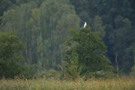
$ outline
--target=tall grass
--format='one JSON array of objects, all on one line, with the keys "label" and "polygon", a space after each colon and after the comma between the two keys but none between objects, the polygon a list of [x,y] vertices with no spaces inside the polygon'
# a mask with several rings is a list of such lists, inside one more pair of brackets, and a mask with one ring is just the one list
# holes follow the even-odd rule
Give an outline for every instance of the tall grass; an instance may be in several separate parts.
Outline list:
[{"label": "tall grass", "polygon": [[124,78],[120,79],[116,78],[118,79],[112,79],[102,80],[92,79],[85,81],[81,79],[75,80],[77,81],[63,80],[46,79],[41,79],[25,80],[18,79],[12,80],[4,80],[6,79],[0,80],[0,90],[135,90],[135,79],[131,78]]}]

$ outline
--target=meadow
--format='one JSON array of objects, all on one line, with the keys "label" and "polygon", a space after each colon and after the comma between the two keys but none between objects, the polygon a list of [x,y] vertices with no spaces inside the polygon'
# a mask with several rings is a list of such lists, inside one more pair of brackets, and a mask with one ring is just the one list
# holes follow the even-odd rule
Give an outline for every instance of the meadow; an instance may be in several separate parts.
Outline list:
[{"label": "meadow", "polygon": [[135,90],[135,79],[131,78],[118,78],[114,79],[92,79],[85,81],[81,79],[75,80],[76,81],[68,80],[62,80],[46,79],[37,79],[29,80],[23,79],[25,80],[20,79],[10,80],[6,80],[4,79],[0,80],[0,90]]}]

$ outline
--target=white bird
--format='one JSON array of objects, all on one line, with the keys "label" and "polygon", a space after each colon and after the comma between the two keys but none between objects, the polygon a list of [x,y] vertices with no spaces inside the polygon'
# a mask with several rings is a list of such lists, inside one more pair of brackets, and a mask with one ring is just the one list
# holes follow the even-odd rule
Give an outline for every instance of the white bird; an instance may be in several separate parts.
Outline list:
[{"label": "white bird", "polygon": [[87,25],[87,22],[85,22],[83,27],[84,29]]}]

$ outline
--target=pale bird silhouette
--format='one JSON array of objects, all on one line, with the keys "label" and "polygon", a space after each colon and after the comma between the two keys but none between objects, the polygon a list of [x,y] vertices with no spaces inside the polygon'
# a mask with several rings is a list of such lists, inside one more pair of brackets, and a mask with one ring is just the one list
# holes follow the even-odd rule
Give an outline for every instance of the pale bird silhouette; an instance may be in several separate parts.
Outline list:
[{"label": "pale bird silhouette", "polygon": [[87,22],[85,22],[83,27],[84,29],[87,25]]}]

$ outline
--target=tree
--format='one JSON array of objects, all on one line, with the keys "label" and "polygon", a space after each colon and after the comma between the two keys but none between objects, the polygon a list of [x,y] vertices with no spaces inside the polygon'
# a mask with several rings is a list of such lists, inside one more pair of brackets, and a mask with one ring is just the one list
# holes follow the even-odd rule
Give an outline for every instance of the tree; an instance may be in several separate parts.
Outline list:
[{"label": "tree", "polygon": [[9,6],[10,7],[14,4],[9,0],[0,0],[0,16],[2,16],[5,10],[6,11],[8,8],[9,10]]},{"label": "tree", "polygon": [[99,32],[102,38],[106,37],[105,36],[105,29],[103,25],[102,26],[103,23],[101,17],[97,16],[95,16],[93,23],[93,31],[98,32]]},{"label": "tree", "polygon": [[24,60],[22,50],[23,52],[23,45],[19,39],[15,34],[11,33],[6,33],[0,32],[0,77],[10,78],[14,78],[12,77],[19,75],[23,75],[25,71],[25,62]]},{"label": "tree", "polygon": [[[41,2],[40,6],[36,1],[40,1],[38,0],[31,0],[31,2],[24,3],[19,6],[14,7],[13,9],[6,11],[2,17],[2,26],[1,31],[8,31],[16,33],[17,36],[20,37],[23,42],[26,46],[25,51],[25,59],[31,64],[37,65],[35,64],[40,63],[41,63],[42,68],[51,69],[49,68],[58,69],[63,59],[63,54],[62,50],[63,51],[61,47],[65,40],[69,34],[69,29],[74,28],[79,28],[79,24],[80,20],[78,16],[77,16],[73,7],[67,0],[58,0],[60,1],[54,0],[40,0]],[[24,1],[28,1],[30,0],[26,0]],[[21,1],[23,0],[18,0]]]},{"label": "tree", "polygon": [[110,42],[113,47],[112,47],[110,51],[114,52],[111,54],[115,56],[115,60],[117,60],[116,63],[118,62],[117,68],[119,68],[121,73],[124,72],[127,74],[129,73],[133,64],[134,58],[134,47],[133,49],[134,45],[134,31],[132,29],[131,21],[129,19],[125,18],[121,17],[123,16],[118,16],[115,20],[115,26],[116,30],[114,30],[114,32],[109,36],[111,37]]},{"label": "tree", "polygon": [[71,53],[69,56],[68,53],[65,57],[65,60],[67,65],[65,65],[64,70],[64,72],[63,72],[66,76],[66,78],[70,78],[74,80],[80,76],[81,68],[79,67],[78,56],[75,52],[71,52]]},{"label": "tree", "polygon": [[[133,0],[82,0],[78,0],[76,3],[76,0],[70,0],[70,1],[75,7],[75,9],[82,21],[87,21],[91,26],[92,24],[92,30],[97,30],[101,31],[103,36],[104,36],[104,41],[107,47],[107,54],[109,58],[114,66],[117,66],[116,61],[116,57],[117,57],[119,65],[119,68],[122,73],[127,74],[129,73],[133,64],[133,58],[134,56],[132,54],[133,50],[129,48],[132,47],[133,47],[133,43],[134,35],[135,31],[134,30],[135,26],[133,25],[135,22],[135,14],[134,9],[135,11],[135,5],[134,7],[135,1]],[[130,22],[131,29],[128,29],[127,26],[124,26],[123,22]],[[103,28],[105,32],[102,32]],[[112,41],[116,43],[114,43],[112,45]],[[111,49],[115,48],[115,51]],[[102,18],[102,22],[101,20]],[[105,33],[105,37],[104,35]],[[115,37],[115,41],[114,39]],[[117,49],[116,48],[117,46]],[[117,51],[117,54],[116,52]]]},{"label": "tree", "polygon": [[135,57],[134,60],[134,65],[132,67],[130,74],[131,76],[135,77]]},{"label": "tree", "polygon": [[[87,74],[93,74],[95,72],[100,71],[107,72],[112,69],[111,68],[109,60],[105,55],[106,48],[101,38],[99,33],[95,32],[92,32],[88,29],[82,29],[84,30],[77,31],[73,31],[71,38],[66,42],[65,55],[65,60],[67,63],[66,67],[68,67],[67,69],[71,68],[71,67],[75,66],[78,68],[74,68],[78,70],[75,70],[80,72],[80,75],[85,76]],[[70,71],[71,72],[75,71],[74,70],[74,69]],[[71,64],[74,62],[75,65]]]}]

